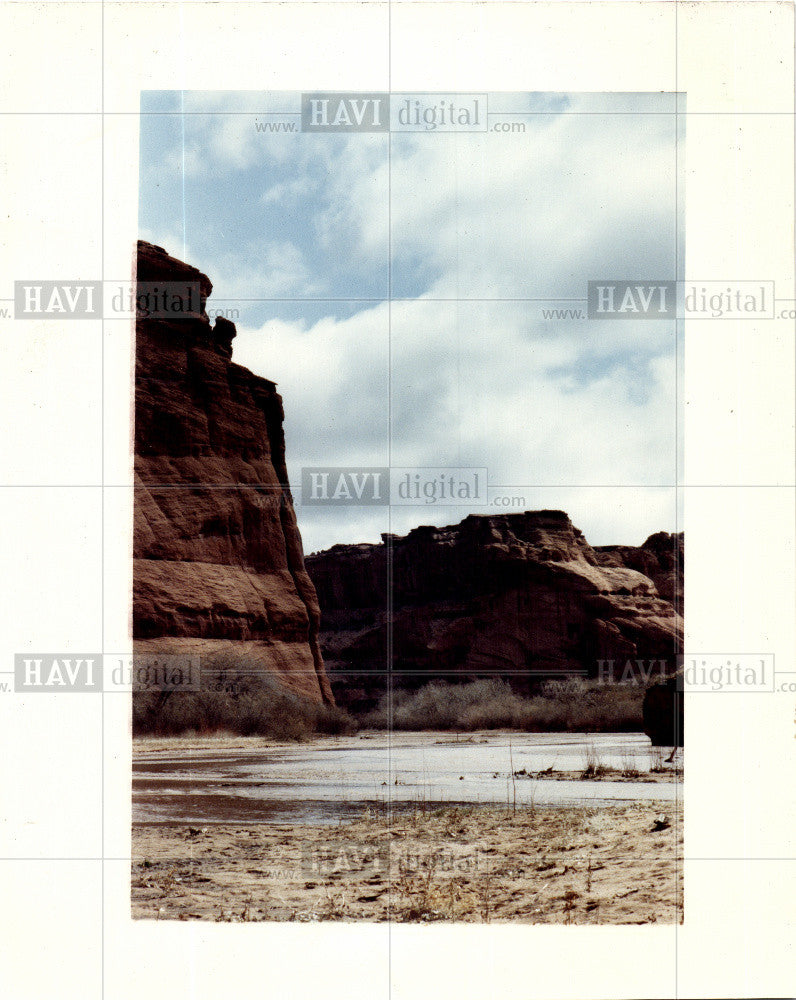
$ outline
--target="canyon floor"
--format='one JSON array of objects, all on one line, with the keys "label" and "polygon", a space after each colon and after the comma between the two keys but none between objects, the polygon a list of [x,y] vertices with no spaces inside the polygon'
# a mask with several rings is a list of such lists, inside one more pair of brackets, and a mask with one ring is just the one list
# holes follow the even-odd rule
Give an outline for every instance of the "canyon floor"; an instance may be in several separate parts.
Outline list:
[{"label": "canyon floor", "polygon": [[[682,921],[682,767],[663,767],[659,755],[638,735],[477,733],[462,738],[449,733],[413,733],[318,739],[300,747],[241,737],[193,737],[134,741],[134,821],[132,835],[132,916],[141,919],[236,921],[443,921],[599,924],[668,923]],[[460,797],[478,801],[434,801],[433,791],[455,786]],[[584,781],[583,771],[596,761],[597,774]],[[308,802],[328,784],[329,797]],[[386,746],[386,763],[378,763]]]},{"label": "canyon floor", "polygon": [[390,818],[373,813],[336,826],[295,824],[219,825],[202,828],[156,824],[137,824],[133,830],[132,917],[141,919],[235,921],[440,921],[599,924],[673,923],[682,920],[682,807],[668,808],[665,820],[646,804],[620,807],[511,809],[490,807],[457,807],[397,813]]}]

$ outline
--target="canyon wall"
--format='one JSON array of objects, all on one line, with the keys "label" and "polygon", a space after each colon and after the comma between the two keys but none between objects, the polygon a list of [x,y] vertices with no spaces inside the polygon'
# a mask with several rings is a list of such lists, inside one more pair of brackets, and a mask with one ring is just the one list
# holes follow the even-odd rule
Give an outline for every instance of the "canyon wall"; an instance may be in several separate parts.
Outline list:
[{"label": "canyon wall", "polygon": [[592,548],[563,511],[541,511],[499,516],[471,516],[451,527],[418,527],[404,537],[384,536],[381,544],[338,545],[307,558],[307,568],[316,587],[322,611],[320,643],[338,701],[357,711],[371,707],[386,688],[388,671],[396,687],[418,687],[434,678],[455,679],[493,675],[505,677],[519,691],[529,691],[540,678],[572,671],[596,677],[601,661],[613,661],[617,676],[641,659],[657,673],[675,671],[682,648],[682,535],[655,534],[640,547],[618,546]]},{"label": "canyon wall", "polygon": [[189,653],[212,658],[228,655],[277,677],[285,687],[315,701],[333,702],[318,642],[319,608],[315,590],[307,573],[286,470],[282,400],[274,384],[231,361],[235,325],[220,317],[211,325],[204,307],[213,287],[207,276],[155,246],[139,240],[137,268],[138,290],[165,283],[193,283],[200,291],[192,315],[140,315],[136,323],[133,635],[137,653]]}]

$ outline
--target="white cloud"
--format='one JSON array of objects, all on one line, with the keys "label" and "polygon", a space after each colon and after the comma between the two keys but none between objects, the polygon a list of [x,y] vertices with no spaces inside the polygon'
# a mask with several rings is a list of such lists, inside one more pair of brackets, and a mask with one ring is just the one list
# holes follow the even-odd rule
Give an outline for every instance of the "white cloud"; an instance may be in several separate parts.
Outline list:
[{"label": "white cloud", "polygon": [[[391,241],[394,295],[420,294],[414,302],[379,303],[348,318],[328,317],[313,323],[272,319],[256,329],[239,322],[234,359],[278,383],[285,400],[288,459],[294,483],[302,465],[423,465],[487,466],[491,481],[526,487],[528,505],[565,508],[593,543],[638,542],[656,529],[674,529],[675,422],[673,330],[661,322],[544,321],[541,308],[579,303],[519,301],[437,301],[441,299],[585,298],[589,278],[671,278],[675,248],[675,142],[673,117],[569,113],[530,118],[525,134],[393,136],[391,163],[382,136],[267,138],[254,131],[253,114],[188,118],[189,170],[205,171],[209,185],[217,172],[279,164],[278,180],[264,185],[259,201],[267,205],[306,199],[312,208],[306,230],[290,241],[255,241],[190,261],[209,273],[219,298],[327,294],[327,273],[307,263],[306,245],[315,242],[332,269],[344,247],[351,260],[382,268]],[[408,528],[417,523],[453,523],[473,510],[397,511],[389,523],[381,511],[300,511],[307,549]],[[595,103],[574,98],[568,111],[595,111]]]},{"label": "white cloud", "polygon": [[[204,253],[186,246],[184,259],[208,275],[213,284],[212,303],[232,307],[235,299],[309,296],[321,293],[322,286],[308,268],[301,250],[291,243],[262,241],[231,251]],[[182,238],[172,234],[164,247],[174,256],[183,257]],[[159,242],[153,236],[150,241]]]},{"label": "white cloud", "polygon": [[260,199],[265,205],[297,200],[308,195],[317,189],[317,184],[307,175],[273,185],[265,190]]},{"label": "white cloud", "polygon": [[[529,337],[519,309],[499,304],[462,305],[422,302],[392,304],[391,337],[388,333],[388,306],[384,303],[343,320],[326,318],[311,326],[272,320],[256,330],[240,327],[235,349],[236,360],[277,381],[285,401],[287,446],[291,480],[298,484],[302,465],[367,465],[488,467],[490,484],[514,485],[530,507],[547,506],[585,512],[581,527],[604,541],[626,541],[674,525],[672,504],[665,520],[652,523],[646,499],[655,495],[655,512],[663,514],[675,480],[673,365],[669,359],[657,359],[648,366],[645,401],[636,400],[631,373],[612,371],[581,386],[549,377],[549,365],[560,357],[561,345],[554,340],[546,344]],[[331,515],[305,510],[300,513],[312,549],[343,540],[323,533]],[[379,521],[371,511],[347,512],[348,542],[357,540],[356,529],[372,533]],[[414,523],[439,523],[450,514],[438,510],[393,513],[399,521],[419,517]],[[639,507],[616,504],[616,486],[624,496],[633,494]],[[632,489],[637,486],[660,487],[657,491]]]},{"label": "white cloud", "polygon": [[419,258],[437,277],[427,294],[437,296],[516,296],[585,294],[585,284],[599,265],[639,268],[672,260],[674,241],[674,121],[672,116],[606,116],[576,113],[530,119],[526,134],[474,134],[394,135],[390,168],[346,159],[346,172],[337,186],[324,224],[331,229],[341,217],[357,227],[362,247],[376,254],[387,239],[387,200],[374,198],[374,185],[385,186],[389,171],[392,248],[395,272],[399,277],[405,262]]}]

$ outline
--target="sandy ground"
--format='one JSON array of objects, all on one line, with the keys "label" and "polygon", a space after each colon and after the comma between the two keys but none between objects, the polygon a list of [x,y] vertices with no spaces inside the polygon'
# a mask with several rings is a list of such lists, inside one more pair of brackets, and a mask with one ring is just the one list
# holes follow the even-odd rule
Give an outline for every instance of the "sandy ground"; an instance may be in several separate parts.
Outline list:
[{"label": "sandy ground", "polygon": [[284,920],[526,922],[530,923],[629,924],[682,921],[682,805],[671,803],[663,820],[659,807],[641,804],[586,808],[546,808],[474,807],[363,814],[358,820],[337,825],[210,825],[201,828],[160,824],[138,824],[133,827],[132,910],[133,918],[244,921]]}]

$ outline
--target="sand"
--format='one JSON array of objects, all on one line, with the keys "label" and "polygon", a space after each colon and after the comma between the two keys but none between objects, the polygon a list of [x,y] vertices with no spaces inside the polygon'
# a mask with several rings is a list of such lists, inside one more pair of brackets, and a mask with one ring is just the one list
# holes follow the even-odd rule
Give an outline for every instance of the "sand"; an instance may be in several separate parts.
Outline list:
[{"label": "sand", "polygon": [[251,824],[192,826],[160,824],[135,824],[132,845],[132,916],[140,919],[235,921],[439,921],[598,924],[674,923],[683,918],[681,802],[663,806],[642,803],[592,808],[519,808],[488,806],[364,813],[355,821],[331,825]]}]

